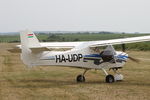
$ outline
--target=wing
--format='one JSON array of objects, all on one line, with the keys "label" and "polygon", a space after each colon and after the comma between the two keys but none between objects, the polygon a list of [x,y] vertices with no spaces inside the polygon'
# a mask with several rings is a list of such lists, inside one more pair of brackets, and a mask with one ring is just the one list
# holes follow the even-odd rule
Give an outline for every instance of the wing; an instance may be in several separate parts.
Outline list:
[{"label": "wing", "polygon": [[140,37],[136,37],[126,38],[118,39],[108,40],[100,41],[96,41],[90,44],[89,47],[91,48],[95,48],[103,46],[112,45],[122,44],[131,43],[142,42],[146,41],[150,41],[150,36],[142,36]]},{"label": "wing", "polygon": [[[130,43],[141,42],[146,41],[150,41],[150,36],[133,37],[131,38],[116,39],[110,40],[97,41],[81,42],[57,42],[43,43],[39,43],[38,39],[36,37],[33,32],[30,32],[26,31],[21,33],[22,39],[21,39],[24,44],[26,44],[28,48],[32,50],[32,52],[50,51],[64,51],[69,50],[75,48],[84,48],[86,45],[86,47],[95,48],[103,46],[112,45],[121,44]],[[14,53],[18,52],[17,53],[19,52],[20,53],[22,48],[21,45],[17,45],[17,46],[11,49],[9,49],[7,50]],[[33,34],[30,34],[31,33]],[[31,35],[33,36],[30,36]]]}]

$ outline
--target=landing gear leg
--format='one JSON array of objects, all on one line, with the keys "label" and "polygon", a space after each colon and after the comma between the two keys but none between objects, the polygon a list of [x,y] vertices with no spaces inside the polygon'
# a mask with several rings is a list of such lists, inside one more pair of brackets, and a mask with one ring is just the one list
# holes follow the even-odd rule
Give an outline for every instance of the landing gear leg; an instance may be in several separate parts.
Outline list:
[{"label": "landing gear leg", "polygon": [[90,69],[85,69],[85,72],[84,70],[83,74],[78,75],[76,79],[77,82],[85,82],[85,76],[84,78],[85,73]]},{"label": "landing gear leg", "polygon": [[105,78],[106,83],[111,83],[115,82],[115,79],[113,75],[108,74],[104,68],[102,68],[102,70],[105,74],[106,76],[106,80]]}]

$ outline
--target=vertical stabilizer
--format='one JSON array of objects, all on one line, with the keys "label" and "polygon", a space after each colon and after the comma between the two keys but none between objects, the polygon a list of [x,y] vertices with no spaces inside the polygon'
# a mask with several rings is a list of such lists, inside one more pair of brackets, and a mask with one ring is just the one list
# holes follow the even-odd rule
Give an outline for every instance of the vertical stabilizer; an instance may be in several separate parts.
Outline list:
[{"label": "vertical stabilizer", "polygon": [[31,50],[30,51],[30,47],[40,47],[40,45],[39,41],[33,32],[28,30],[24,30],[26,31],[21,31],[20,33],[21,47],[22,51],[21,56],[21,60],[22,58],[23,63],[30,67],[34,65],[33,62],[35,62],[36,58],[36,54],[33,54]]},{"label": "vertical stabilizer", "polygon": [[39,41],[33,32],[28,30],[24,30],[26,31],[21,31],[20,33],[21,45],[23,46],[27,46],[28,48],[33,47],[39,47],[40,45]]}]

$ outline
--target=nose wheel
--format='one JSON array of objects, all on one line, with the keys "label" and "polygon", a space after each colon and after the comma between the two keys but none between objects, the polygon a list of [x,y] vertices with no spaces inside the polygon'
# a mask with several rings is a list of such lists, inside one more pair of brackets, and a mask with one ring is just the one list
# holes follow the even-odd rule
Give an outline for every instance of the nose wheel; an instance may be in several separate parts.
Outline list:
[{"label": "nose wheel", "polygon": [[125,77],[121,74],[116,73],[114,76],[116,82],[117,81],[122,81],[124,78]]},{"label": "nose wheel", "polygon": [[107,73],[105,69],[102,69],[106,76],[106,80],[105,78],[106,83],[112,83],[118,81],[122,81],[124,77],[123,76],[123,75],[116,72],[118,70],[113,70],[115,74],[114,76]]}]

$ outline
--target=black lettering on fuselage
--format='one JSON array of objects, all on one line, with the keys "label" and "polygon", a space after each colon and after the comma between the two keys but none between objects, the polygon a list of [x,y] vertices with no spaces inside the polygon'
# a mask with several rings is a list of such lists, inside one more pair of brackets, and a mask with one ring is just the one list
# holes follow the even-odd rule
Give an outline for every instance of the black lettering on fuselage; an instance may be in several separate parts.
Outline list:
[{"label": "black lettering on fuselage", "polygon": [[60,55],[56,55],[55,58],[56,56],[56,63],[61,62],[61,60]]},{"label": "black lettering on fuselage", "polygon": [[73,60],[75,63],[78,59],[78,58],[77,54],[73,54]]},{"label": "black lettering on fuselage", "polygon": [[63,54],[62,57],[62,62],[66,62],[65,56]]},{"label": "black lettering on fuselage", "polygon": [[74,60],[72,59],[73,57],[72,53],[71,55],[68,55],[68,59],[65,60],[69,60],[67,61],[72,62]]},{"label": "black lettering on fuselage", "polygon": [[57,63],[68,62],[66,61],[70,62],[74,62],[81,61],[79,60],[83,58],[82,54],[67,54],[69,55],[64,56],[66,55],[58,55],[54,56],[56,57],[56,63]]}]

